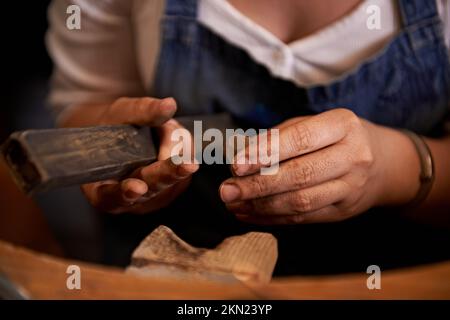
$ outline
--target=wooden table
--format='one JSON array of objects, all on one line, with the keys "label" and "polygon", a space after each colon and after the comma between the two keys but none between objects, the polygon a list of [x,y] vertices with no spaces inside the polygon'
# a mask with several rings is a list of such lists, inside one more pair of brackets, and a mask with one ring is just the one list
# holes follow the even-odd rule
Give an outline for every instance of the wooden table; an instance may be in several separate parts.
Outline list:
[{"label": "wooden table", "polygon": [[[369,290],[366,285],[367,274],[352,274],[335,276],[274,278],[268,285],[255,285],[239,283],[228,284],[203,281],[179,281],[172,279],[167,279],[144,277],[126,273],[121,269],[62,259],[39,253],[0,241],[0,271],[21,288],[33,299],[450,299],[450,262],[407,269],[382,272],[381,290]],[[76,264],[81,268],[81,290],[68,290],[66,284],[68,274],[66,274],[67,266]]]}]

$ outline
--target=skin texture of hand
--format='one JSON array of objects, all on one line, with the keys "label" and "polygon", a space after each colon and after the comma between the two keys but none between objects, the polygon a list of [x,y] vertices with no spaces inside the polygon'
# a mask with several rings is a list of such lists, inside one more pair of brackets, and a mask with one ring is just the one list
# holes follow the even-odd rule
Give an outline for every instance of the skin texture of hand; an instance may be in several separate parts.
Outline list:
[{"label": "skin texture of hand", "polygon": [[160,140],[160,148],[157,161],[147,166],[137,169],[127,178],[121,181],[110,180],[83,185],[82,190],[91,204],[98,209],[112,213],[121,213],[125,212],[138,213],[146,213],[154,211],[166,206],[187,188],[192,174],[198,169],[198,164],[187,164],[175,165],[170,157],[173,144],[171,137],[172,131],[182,127],[173,117],[176,110],[176,102],[170,98],[163,99],[145,98],[121,98],[106,107],[98,116],[95,121],[97,125],[128,124],[157,127]]},{"label": "skin texture of hand", "polygon": [[259,175],[260,164],[233,164],[232,169],[234,176],[222,183],[219,191],[222,199],[239,220],[257,224],[285,224],[330,222],[343,220],[363,212],[374,206],[401,204],[406,203],[414,197],[419,187],[418,177],[420,170],[419,158],[411,142],[406,136],[398,131],[376,125],[359,118],[352,112],[346,109],[334,109],[314,116],[294,118],[279,125],[279,171],[273,175]]}]

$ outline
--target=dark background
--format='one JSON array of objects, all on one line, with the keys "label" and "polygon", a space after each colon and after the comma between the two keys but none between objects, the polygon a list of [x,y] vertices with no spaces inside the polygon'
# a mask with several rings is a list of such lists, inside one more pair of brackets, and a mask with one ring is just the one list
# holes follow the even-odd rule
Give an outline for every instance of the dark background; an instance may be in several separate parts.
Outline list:
[{"label": "dark background", "polygon": [[43,127],[52,125],[51,117],[45,106],[45,101],[48,85],[48,80],[51,73],[51,62],[46,50],[44,40],[47,24],[47,8],[49,0],[23,2],[15,1],[8,1],[2,4],[0,19],[2,35],[1,39],[2,43],[1,56],[2,64],[1,87],[2,105],[0,109],[0,140],[4,140],[8,134],[14,130],[29,127]]},{"label": "dark background", "polygon": [[[54,126],[54,120],[46,101],[52,68],[52,64],[47,52],[45,44],[45,34],[48,27],[47,16],[47,10],[50,0],[37,0],[33,1],[5,1],[0,8],[1,56],[1,96],[0,121],[0,145],[12,131],[34,128],[48,128]],[[54,191],[40,195],[35,199],[41,208],[54,234],[68,257],[97,262],[102,262],[101,251],[103,244],[99,238],[98,214],[87,204],[78,187],[74,187]]]}]

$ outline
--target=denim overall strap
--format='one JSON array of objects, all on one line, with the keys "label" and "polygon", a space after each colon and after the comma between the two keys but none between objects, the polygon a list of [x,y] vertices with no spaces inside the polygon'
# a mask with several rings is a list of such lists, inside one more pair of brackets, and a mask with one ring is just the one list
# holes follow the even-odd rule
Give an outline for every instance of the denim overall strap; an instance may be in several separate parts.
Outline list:
[{"label": "denim overall strap", "polygon": [[438,17],[438,13],[436,3],[436,1],[410,0],[399,0],[399,7],[404,27],[406,27],[431,19]]},{"label": "denim overall strap", "polygon": [[408,35],[409,44],[413,50],[419,50],[421,46],[430,41],[440,41],[443,45],[444,41],[442,25],[437,8],[436,1],[406,0],[399,0],[399,6],[404,32]]},{"label": "denim overall strap", "polygon": [[371,121],[385,126],[406,128],[422,134],[429,134],[439,131],[446,115],[449,111],[448,106],[450,99],[450,69],[448,53],[443,34],[442,24],[436,6],[436,1],[406,0],[398,0],[402,21],[402,26],[398,35],[379,53],[360,65],[357,69],[350,72],[328,85],[312,87],[308,89],[309,107],[315,114],[341,106],[351,109],[358,115]]},{"label": "denim overall strap", "polygon": [[170,16],[182,16],[186,17],[195,18],[197,17],[197,0],[184,0],[180,1],[172,0],[166,0],[165,9],[165,15]]},{"label": "denim overall strap", "polygon": [[[443,119],[447,122],[450,118],[450,59],[449,52],[450,48],[445,44],[444,27],[438,12],[437,1],[407,0],[398,0],[402,23],[403,28],[409,43],[410,49],[420,55],[420,50],[431,43],[435,44],[437,55],[441,60],[442,77],[441,82],[444,82],[442,93],[441,91],[442,104],[448,108],[441,108],[441,112],[448,114]],[[438,135],[443,134],[440,127],[435,133]]]}]

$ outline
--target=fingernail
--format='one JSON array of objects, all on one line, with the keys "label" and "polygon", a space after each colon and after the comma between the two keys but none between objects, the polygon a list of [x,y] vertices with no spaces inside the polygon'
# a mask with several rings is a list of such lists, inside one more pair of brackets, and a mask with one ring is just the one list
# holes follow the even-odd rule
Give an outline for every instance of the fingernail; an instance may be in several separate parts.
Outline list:
[{"label": "fingernail", "polygon": [[232,168],[235,175],[240,176],[241,176],[247,173],[247,172],[250,168],[250,164],[248,160],[243,152],[238,152],[234,158],[233,160]]},{"label": "fingernail", "polygon": [[131,190],[126,190],[128,191],[125,191],[124,195],[127,200],[131,200],[134,201],[141,197],[141,194],[135,192]]},{"label": "fingernail", "polygon": [[239,187],[237,185],[229,183],[226,183],[221,186],[221,190],[220,191],[221,197],[224,202],[232,202],[239,199],[241,195],[241,191]]},{"label": "fingernail", "polygon": [[177,166],[181,166],[183,163],[183,158],[179,155],[175,155],[171,156],[170,160],[172,163],[173,164]]},{"label": "fingernail", "polygon": [[176,109],[176,103],[174,99],[172,98],[166,98],[162,100],[161,99],[160,106],[161,108],[168,111],[171,111]]},{"label": "fingernail", "polygon": [[198,165],[194,164],[183,164],[179,166],[178,165],[177,172],[178,176],[182,177],[186,177],[196,172],[198,168]]},{"label": "fingernail", "polygon": [[165,122],[166,126],[168,124],[174,126],[176,126],[180,124],[173,118],[170,119]]},{"label": "fingernail", "polygon": [[126,200],[134,201],[140,198],[143,194],[147,192],[147,186],[145,182],[134,179],[127,179],[122,182],[122,186],[121,186],[124,198],[128,199]]},{"label": "fingernail", "polygon": [[250,168],[250,164],[234,164],[233,167],[234,174],[238,176],[242,176],[246,174],[249,170]]}]

